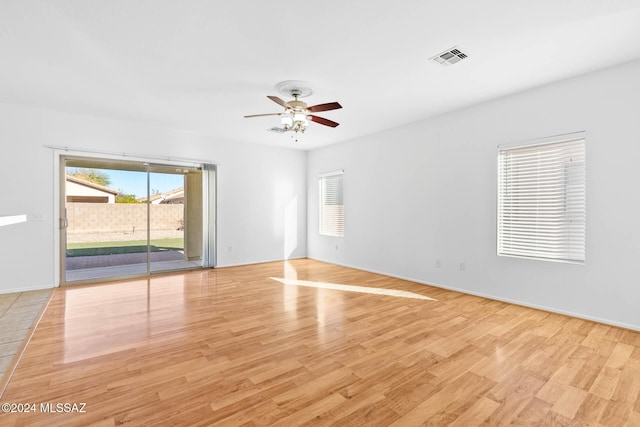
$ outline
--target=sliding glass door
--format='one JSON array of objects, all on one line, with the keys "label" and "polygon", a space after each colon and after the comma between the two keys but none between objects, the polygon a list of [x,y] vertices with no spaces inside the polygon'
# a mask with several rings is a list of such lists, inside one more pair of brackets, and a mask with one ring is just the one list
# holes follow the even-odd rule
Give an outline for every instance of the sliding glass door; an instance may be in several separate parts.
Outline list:
[{"label": "sliding glass door", "polygon": [[[203,235],[202,170],[198,168],[189,168],[160,165],[149,165],[149,211],[148,216],[150,237],[150,271],[154,272],[178,269],[191,266],[197,267],[202,265],[203,243]],[[168,192],[161,190],[171,188]]]},{"label": "sliding glass door", "polygon": [[209,209],[215,170],[208,165],[192,166],[64,156],[61,165],[61,201],[62,283],[80,282],[146,275],[155,273],[212,266],[212,240],[206,235],[212,232],[209,219],[214,215]]}]

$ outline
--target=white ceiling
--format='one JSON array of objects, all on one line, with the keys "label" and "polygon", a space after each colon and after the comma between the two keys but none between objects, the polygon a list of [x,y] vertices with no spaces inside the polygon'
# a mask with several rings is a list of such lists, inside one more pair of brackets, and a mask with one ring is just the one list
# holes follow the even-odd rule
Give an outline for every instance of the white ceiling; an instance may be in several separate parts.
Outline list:
[{"label": "white ceiling", "polygon": [[[217,139],[252,142],[307,150],[358,137],[540,85],[640,58],[640,0],[399,0],[391,1],[357,0],[292,1],[150,0],[4,0],[0,1],[0,101],[143,122],[210,135]],[[297,143],[286,134],[268,133],[266,129],[279,123],[277,117],[244,119],[243,115],[282,111],[265,95],[279,95],[274,87],[278,81],[293,79],[310,81],[316,93],[304,100],[310,104],[338,101],[345,108],[318,114],[342,124],[334,130],[314,123]],[[470,58],[447,68],[428,59],[457,44]]]}]

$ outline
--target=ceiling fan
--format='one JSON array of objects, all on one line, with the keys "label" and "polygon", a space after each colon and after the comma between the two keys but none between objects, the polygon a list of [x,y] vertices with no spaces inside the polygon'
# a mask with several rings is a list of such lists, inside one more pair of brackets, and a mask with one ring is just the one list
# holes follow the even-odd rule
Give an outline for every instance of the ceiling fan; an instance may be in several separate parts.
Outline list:
[{"label": "ceiling fan", "polygon": [[276,96],[266,96],[270,99],[285,109],[285,112],[248,115],[244,116],[246,118],[269,116],[280,116],[281,123],[281,127],[274,127],[268,130],[275,132],[283,133],[289,131],[297,133],[303,133],[306,129],[310,121],[334,128],[340,124],[336,122],[313,114],[314,113],[338,109],[343,107],[337,102],[327,103],[309,106],[304,102],[298,99],[311,95],[313,91],[308,83],[295,80],[282,81],[275,86],[278,92],[293,99],[287,102]]}]

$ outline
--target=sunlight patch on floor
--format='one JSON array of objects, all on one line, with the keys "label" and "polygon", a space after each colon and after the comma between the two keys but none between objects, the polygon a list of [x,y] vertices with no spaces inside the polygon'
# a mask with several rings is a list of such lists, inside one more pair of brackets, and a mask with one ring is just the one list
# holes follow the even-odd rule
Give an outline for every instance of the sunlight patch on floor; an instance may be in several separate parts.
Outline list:
[{"label": "sunlight patch on floor", "polygon": [[392,289],[368,287],[329,283],[324,282],[308,281],[295,279],[277,278],[271,277],[270,279],[277,281],[285,285],[294,286],[300,286],[336,290],[381,295],[417,299],[436,301],[436,300],[419,294],[407,291]]}]

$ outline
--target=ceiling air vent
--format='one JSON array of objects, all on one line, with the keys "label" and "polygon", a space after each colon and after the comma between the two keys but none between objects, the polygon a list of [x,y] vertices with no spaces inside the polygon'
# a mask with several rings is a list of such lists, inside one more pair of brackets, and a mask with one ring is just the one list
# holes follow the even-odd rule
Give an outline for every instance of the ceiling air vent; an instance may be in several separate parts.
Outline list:
[{"label": "ceiling air vent", "polygon": [[447,50],[431,58],[429,58],[445,66],[451,65],[461,61],[466,58],[467,58],[467,54],[463,53],[458,47],[454,47]]}]

